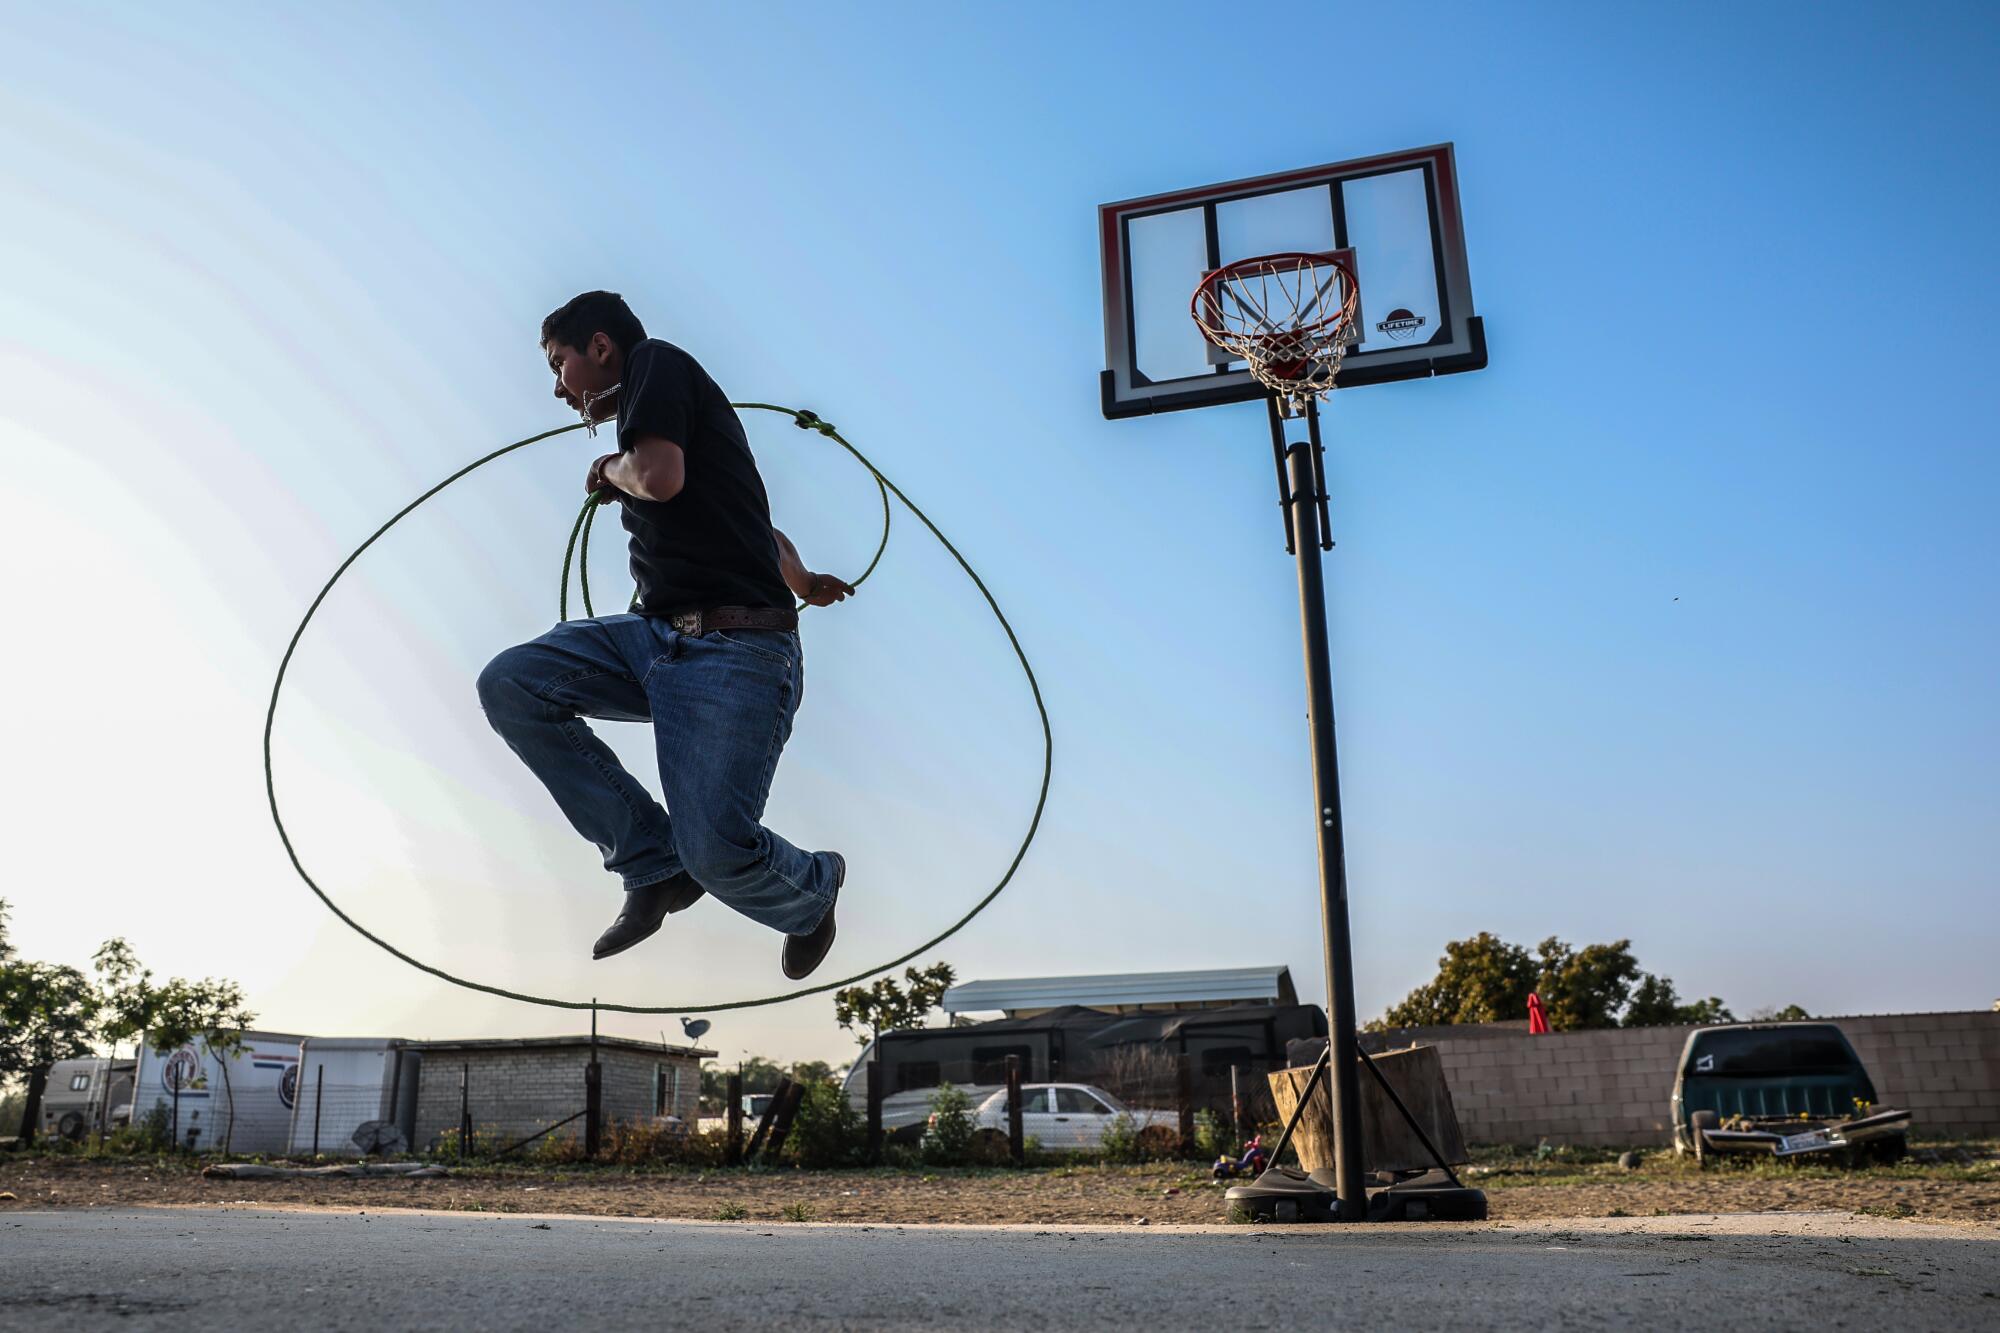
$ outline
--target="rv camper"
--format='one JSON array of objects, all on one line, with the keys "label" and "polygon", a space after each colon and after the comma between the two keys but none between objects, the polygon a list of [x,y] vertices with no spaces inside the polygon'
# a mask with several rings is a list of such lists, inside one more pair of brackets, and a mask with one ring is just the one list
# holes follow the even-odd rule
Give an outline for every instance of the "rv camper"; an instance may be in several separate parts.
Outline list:
[{"label": "rv camper", "polygon": [[41,1109],[40,1135],[75,1141],[122,1126],[129,1119],[133,1086],[134,1059],[117,1060],[93,1057],[55,1062],[51,1069]]},{"label": "rv camper", "polygon": [[300,1046],[298,1092],[293,1104],[287,1156],[392,1154],[406,1152],[414,1131],[422,1053],[393,1038],[308,1038]]},{"label": "rv camper", "polygon": [[142,1043],[136,1072],[132,1115],[135,1123],[153,1123],[186,1150],[254,1155],[278,1155],[286,1149],[297,1090],[300,1035],[245,1031],[242,1050],[227,1058],[214,1052],[201,1039],[173,1051],[161,1051]]}]

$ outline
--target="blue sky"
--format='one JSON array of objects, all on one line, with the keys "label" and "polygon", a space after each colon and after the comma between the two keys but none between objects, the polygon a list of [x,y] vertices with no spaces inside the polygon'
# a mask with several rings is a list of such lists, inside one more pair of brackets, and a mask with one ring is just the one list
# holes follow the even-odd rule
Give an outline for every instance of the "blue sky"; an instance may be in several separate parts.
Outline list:
[{"label": "blue sky", "polygon": [[[28,954],[77,962],[120,932],[160,971],[239,977],[270,1028],[425,1037],[577,1030],[578,1020],[448,989],[353,940],[292,878],[263,811],[257,748],[270,673],[302,606],[344,552],[413,494],[489,447],[562,422],[533,341],[540,316],[578,289],[612,286],[739,397],[809,405],[841,425],[965,549],[1016,623],[1046,688],[1058,742],[1050,816],[1017,884],[943,955],[968,977],[1289,962],[1313,999],[1323,993],[1294,591],[1257,407],[1104,422],[1095,205],[1108,200],[1446,140],[1457,143],[1474,291],[1493,353],[1484,373],[1341,394],[1328,410],[1337,548],[1328,567],[1361,1009],[1373,1014],[1427,977],[1445,941],[1488,928],[1516,940],[1622,938],[1686,994],[1834,1012],[1986,1007],[1995,997],[2000,538],[1990,377],[1998,21],[1989,8],[1456,6],[1379,10],[1188,6],[694,6],[193,8],[1,5],[0,28],[0,545],[19,628],[4,662],[4,890]],[[617,891],[482,722],[470,681],[492,651],[545,629],[589,442],[567,435],[467,480],[372,552],[307,637],[279,726],[279,787],[306,862],[363,919],[445,965],[532,990],[662,1004],[755,995],[777,982],[775,939],[713,909],[610,964],[586,958]],[[949,560],[907,522],[863,596],[807,626],[808,698],[772,800],[772,824],[855,865],[834,966],[852,972],[934,933],[997,876],[1028,817],[1040,758],[1033,713],[1003,640]],[[873,488],[813,436],[751,423],[777,516],[815,565],[848,570],[873,549]],[[825,998],[718,1018],[725,1055],[844,1056]],[[1285,33],[1285,89],[1257,86],[1269,62],[1216,63],[1258,26]],[[615,588],[621,556],[602,542],[595,573]],[[650,749],[629,727],[614,742],[639,767]]]}]

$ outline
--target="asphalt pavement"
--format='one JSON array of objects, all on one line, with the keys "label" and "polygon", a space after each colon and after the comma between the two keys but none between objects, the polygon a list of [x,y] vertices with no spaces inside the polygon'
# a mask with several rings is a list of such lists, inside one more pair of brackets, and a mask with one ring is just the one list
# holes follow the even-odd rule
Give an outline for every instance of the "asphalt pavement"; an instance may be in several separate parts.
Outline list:
[{"label": "asphalt pavement", "polygon": [[921,1227],[683,1222],[422,1212],[241,1209],[68,1210],[0,1214],[0,1329],[80,1332],[161,1327],[357,1329],[599,1330],[794,1326],[879,1327],[1235,1329],[1359,1326],[1468,1329],[1545,1328],[1958,1330],[2000,1326],[2000,1230],[1801,1214],[1490,1224],[1176,1228]]}]

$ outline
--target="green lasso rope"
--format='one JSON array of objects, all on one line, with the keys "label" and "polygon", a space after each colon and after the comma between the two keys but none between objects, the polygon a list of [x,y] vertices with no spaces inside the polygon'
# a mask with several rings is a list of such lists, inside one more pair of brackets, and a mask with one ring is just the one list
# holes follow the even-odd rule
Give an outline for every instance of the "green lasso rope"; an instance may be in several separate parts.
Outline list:
[{"label": "green lasso rope", "polygon": [[[873,560],[853,585],[857,586],[876,569],[888,541],[890,493],[940,542],[976,587],[1007,636],[1028,683],[1038,713],[1044,741],[1044,762],[1036,804],[1027,831],[1001,879],[964,914],[933,938],[884,963],[848,977],[779,994],[736,1001],[642,1006],[538,996],[462,978],[415,958],[368,930],[335,903],[304,868],[282,819],[275,788],[271,745],[276,713],[287,670],[309,623],[338,581],[366,550],[415,509],[472,471],[524,447],[583,427],[581,422],[537,434],[496,449],[457,470],[397,511],[344,559],[313,598],[286,647],[271,690],[263,739],[263,767],[271,816],[291,864],[303,882],[335,916],[361,936],[398,959],[422,971],[463,988],[548,1007],[644,1014],[716,1012],[775,1004],[852,985],[906,963],[955,935],[985,909],[1011,881],[1037,834],[1046,803],[1052,775],[1053,743],[1051,724],[1039,684],[1016,633],[978,573],[928,516],[831,425],[808,411],[761,403],[740,403],[734,407],[785,413],[801,428],[815,430],[841,446],[873,476],[884,498],[883,534]],[[565,553],[561,607],[565,617],[571,555],[576,553],[586,615],[591,614],[586,570],[590,518],[597,505],[594,495],[576,518]]]},{"label": "green lasso rope", "polygon": [[[601,498],[616,494],[608,489],[600,489],[587,498],[573,524],[563,558],[561,587],[559,595],[559,620],[568,620],[568,594],[573,557],[578,573],[578,580],[585,617],[594,616],[589,588],[588,567],[589,541],[595,514],[601,506]],[[882,530],[876,551],[861,574],[849,583],[849,587],[858,589],[875,570],[883,556],[890,537],[891,517],[888,483],[858,452],[812,412],[763,404],[732,404],[738,408],[754,408],[790,414],[798,427],[818,430],[837,441],[866,466],[876,481],[882,505]],[[802,599],[796,609],[802,611],[808,606]]]}]

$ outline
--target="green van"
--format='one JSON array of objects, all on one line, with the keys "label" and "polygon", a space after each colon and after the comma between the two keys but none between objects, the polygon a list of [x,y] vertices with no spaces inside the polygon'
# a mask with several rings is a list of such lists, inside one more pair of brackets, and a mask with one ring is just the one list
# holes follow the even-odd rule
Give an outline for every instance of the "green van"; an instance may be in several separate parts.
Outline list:
[{"label": "green van", "polygon": [[1691,1032],[1682,1052],[1671,1099],[1676,1151],[1701,1163],[1718,1153],[1761,1152],[1780,1157],[1829,1153],[1846,1160],[1898,1161],[1906,1152],[1910,1112],[1875,1108],[1876,1090],[1856,1052],[1838,1026],[1830,1023],[1791,1022],[1707,1027]]}]

